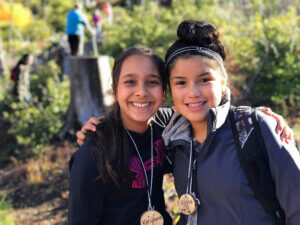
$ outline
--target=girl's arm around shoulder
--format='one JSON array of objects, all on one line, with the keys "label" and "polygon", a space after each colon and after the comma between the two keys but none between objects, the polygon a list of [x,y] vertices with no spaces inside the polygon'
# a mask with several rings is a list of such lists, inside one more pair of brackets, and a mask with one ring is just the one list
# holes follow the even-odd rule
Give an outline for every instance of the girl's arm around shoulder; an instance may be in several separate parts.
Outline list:
[{"label": "girl's arm around shoulder", "polygon": [[103,207],[104,186],[100,179],[96,179],[98,176],[98,171],[96,166],[96,162],[93,156],[93,140],[89,137],[84,144],[78,151],[74,153],[71,159],[69,164],[70,168],[69,207],[68,224],[72,225],[83,224],[99,224],[101,220],[101,215]]},{"label": "girl's arm around shoulder", "polygon": [[258,120],[267,150],[269,161],[270,168],[276,187],[276,194],[281,206],[284,210],[286,215],[286,225],[300,225],[300,155],[298,150],[292,141],[288,144],[281,141],[279,135],[275,133],[275,130],[277,123],[275,119],[264,114],[258,111]]}]

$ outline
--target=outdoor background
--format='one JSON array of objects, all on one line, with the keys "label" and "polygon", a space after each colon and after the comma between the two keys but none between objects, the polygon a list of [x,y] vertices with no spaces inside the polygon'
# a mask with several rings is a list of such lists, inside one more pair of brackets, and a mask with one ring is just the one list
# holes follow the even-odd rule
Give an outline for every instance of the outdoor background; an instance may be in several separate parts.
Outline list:
[{"label": "outdoor background", "polygon": [[[65,123],[65,116],[70,100],[69,79],[61,67],[62,56],[68,56],[68,50],[65,45],[65,25],[67,12],[73,8],[74,0],[18,0],[0,1],[0,176],[0,225],[23,224],[66,224],[68,193],[68,161],[70,156],[77,148],[75,135],[76,129],[71,130],[63,140],[56,136]],[[122,1],[112,1],[114,18],[112,26],[104,20],[102,27],[102,43],[98,45],[98,55],[110,55],[114,59],[121,51],[130,46],[138,44],[152,47],[162,58],[168,46],[176,39],[176,28],[181,21],[187,19],[203,20],[214,23],[220,32],[227,53],[226,66],[231,82],[233,103],[257,106],[264,105],[270,107],[277,113],[282,115],[294,130],[296,141],[300,140],[300,76],[299,15],[300,5],[299,0],[173,0],[171,6],[162,6],[169,1],[137,1],[124,0]],[[35,58],[30,77],[31,101],[20,103],[12,93],[13,83],[10,72],[22,55],[28,53],[32,54]],[[172,184],[172,177],[166,176],[164,187],[169,209],[176,222],[178,216],[175,193]],[[96,1],[87,1],[84,11],[90,19]],[[90,34],[86,33],[87,50],[91,39]],[[94,55],[88,49],[85,55]],[[169,97],[167,104],[171,104]]]}]

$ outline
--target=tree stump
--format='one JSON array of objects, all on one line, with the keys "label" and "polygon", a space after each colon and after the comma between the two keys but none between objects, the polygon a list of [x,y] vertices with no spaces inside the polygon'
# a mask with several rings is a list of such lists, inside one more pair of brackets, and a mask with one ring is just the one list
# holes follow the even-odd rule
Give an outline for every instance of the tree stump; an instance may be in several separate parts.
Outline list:
[{"label": "tree stump", "polygon": [[[77,124],[81,126],[87,122],[90,117],[97,117],[105,115],[105,106],[103,100],[102,84],[100,73],[100,59],[96,57],[70,57],[69,62],[70,67],[69,71],[71,98],[69,106],[67,113],[66,123],[62,130],[59,132],[58,137],[62,138],[67,132]],[[110,74],[107,75],[110,77]]]}]

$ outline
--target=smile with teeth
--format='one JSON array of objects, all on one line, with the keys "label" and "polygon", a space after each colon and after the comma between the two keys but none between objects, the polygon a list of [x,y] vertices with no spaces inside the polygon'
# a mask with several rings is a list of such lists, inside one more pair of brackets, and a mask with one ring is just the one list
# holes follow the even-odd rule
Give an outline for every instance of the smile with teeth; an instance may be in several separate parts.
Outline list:
[{"label": "smile with teeth", "polygon": [[141,108],[145,108],[149,106],[151,103],[150,102],[146,103],[141,103],[131,102],[131,104],[135,107]]}]

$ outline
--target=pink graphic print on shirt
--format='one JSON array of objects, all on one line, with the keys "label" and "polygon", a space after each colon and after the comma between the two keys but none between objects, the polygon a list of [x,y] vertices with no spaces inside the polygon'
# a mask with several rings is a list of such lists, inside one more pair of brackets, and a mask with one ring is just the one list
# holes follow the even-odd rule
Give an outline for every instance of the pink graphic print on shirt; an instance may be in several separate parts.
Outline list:
[{"label": "pink graphic print on shirt", "polygon": [[[135,173],[137,174],[132,184],[132,188],[143,188],[146,186],[146,182],[144,172],[139,157],[135,156],[133,156],[130,161],[130,170]],[[165,148],[164,144],[162,140],[158,140],[154,142],[154,149],[157,153],[153,160],[151,158],[148,160],[144,162],[144,166],[146,171],[152,170],[150,169],[160,164],[162,166],[163,161],[165,157]]]}]

